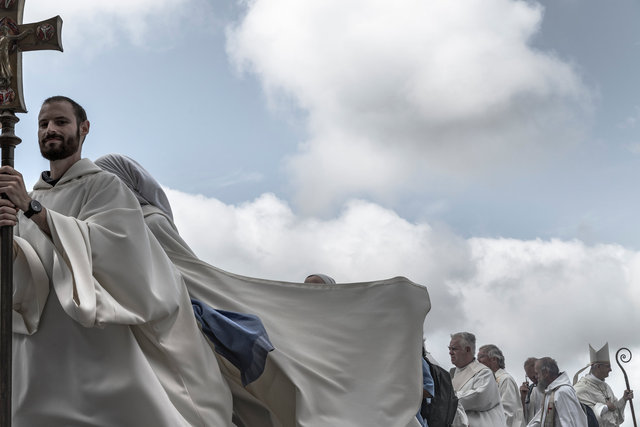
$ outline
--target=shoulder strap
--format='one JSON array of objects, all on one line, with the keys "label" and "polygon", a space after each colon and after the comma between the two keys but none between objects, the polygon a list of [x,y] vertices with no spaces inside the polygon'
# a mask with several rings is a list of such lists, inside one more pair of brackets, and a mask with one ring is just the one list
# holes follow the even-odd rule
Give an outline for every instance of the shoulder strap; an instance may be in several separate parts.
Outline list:
[{"label": "shoulder strap", "polygon": [[546,416],[545,421],[543,427],[554,427],[555,415],[555,403],[554,401],[555,393],[558,387],[557,387],[552,390],[550,395],[548,404],[545,409],[545,399],[543,399],[541,415],[541,423],[542,421],[542,417],[544,417],[546,411]]},{"label": "shoulder strap", "polygon": [[561,384],[552,389],[549,399],[549,403],[545,409],[545,403],[546,399],[543,398],[542,408],[541,415],[541,422],[546,408],[546,416],[545,421],[543,427],[554,427],[555,415],[555,393],[560,387],[565,386],[569,386],[569,384]]}]

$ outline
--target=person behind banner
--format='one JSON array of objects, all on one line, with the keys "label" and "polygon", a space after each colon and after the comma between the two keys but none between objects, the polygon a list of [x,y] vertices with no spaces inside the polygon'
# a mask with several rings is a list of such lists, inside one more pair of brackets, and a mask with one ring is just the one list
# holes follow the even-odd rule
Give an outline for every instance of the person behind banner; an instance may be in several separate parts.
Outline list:
[{"label": "person behind banner", "polygon": [[82,146],[91,128],[85,110],[68,97],[56,96],[44,101],[38,117],[38,142],[42,156],[49,160],[50,170],[43,172],[31,193],[27,193],[21,173],[8,166],[0,167],[0,191],[9,198],[0,200],[0,226],[14,226],[13,377],[12,419],[15,427],[62,427],[86,425],[175,427],[180,426],[231,426],[232,396],[218,364],[196,323],[185,284],[158,242],[150,236],[137,200],[121,181],[81,156]]},{"label": "person behind banner", "polygon": [[[449,350],[451,361],[456,367],[452,370],[452,382],[458,398],[468,418],[468,426],[473,427],[506,427],[506,421],[496,380],[492,371],[487,367],[475,359],[475,350],[476,340],[475,335],[468,332],[460,332],[451,335]],[[463,420],[457,415],[453,422],[454,427],[465,425]]]},{"label": "person behind banner", "polygon": [[567,427],[587,427],[587,417],[579,401],[568,377],[565,372],[560,372],[557,364],[555,360],[549,357],[545,357],[538,359],[535,363],[535,369],[538,382],[537,387],[544,391],[544,397],[542,405],[528,424],[527,427],[544,427],[548,426]]},{"label": "person behind banner", "polygon": [[[624,390],[622,398],[617,399],[611,388],[605,381],[611,371],[608,342],[604,345],[600,350],[595,351],[593,347],[589,344],[590,359],[590,363],[574,376],[574,386],[578,398],[580,402],[588,406],[593,410],[600,427],[615,427],[621,425],[624,421],[624,412],[627,402],[633,398],[633,390]],[[589,373],[576,382],[578,376],[586,367],[590,368]]]},{"label": "person behind banner", "polygon": [[307,276],[304,281],[304,283],[326,284],[336,284],[336,281],[331,277],[327,275],[319,273],[315,273]]}]

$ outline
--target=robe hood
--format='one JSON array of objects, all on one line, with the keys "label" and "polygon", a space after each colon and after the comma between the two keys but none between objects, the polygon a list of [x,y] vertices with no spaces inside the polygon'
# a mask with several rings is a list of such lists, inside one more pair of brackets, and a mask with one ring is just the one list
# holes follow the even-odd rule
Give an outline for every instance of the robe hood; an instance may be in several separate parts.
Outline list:
[{"label": "robe hood", "polygon": [[554,389],[562,385],[572,385],[566,372],[561,372],[559,376],[550,384],[549,384],[545,390],[545,394],[549,393]]},{"label": "robe hood", "polygon": [[[83,158],[72,165],[63,175],[58,181],[56,185],[60,185],[73,180],[84,176],[102,172],[102,170],[89,159]],[[33,188],[35,190],[44,190],[53,188],[53,186],[46,182],[41,175]]]}]

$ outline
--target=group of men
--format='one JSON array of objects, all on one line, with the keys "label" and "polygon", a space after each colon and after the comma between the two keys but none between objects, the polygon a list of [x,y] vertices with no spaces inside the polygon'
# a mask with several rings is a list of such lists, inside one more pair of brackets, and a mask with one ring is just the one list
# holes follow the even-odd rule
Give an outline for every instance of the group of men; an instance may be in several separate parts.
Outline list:
[{"label": "group of men", "polygon": [[452,427],[550,427],[590,427],[596,423],[601,427],[617,427],[623,422],[626,403],[633,398],[633,391],[626,389],[618,400],[605,380],[611,370],[608,343],[596,352],[590,345],[590,363],[583,369],[590,368],[589,373],[578,380],[579,371],[571,382],[567,374],[560,371],[555,360],[549,357],[527,359],[524,364],[525,373],[532,383],[526,382],[519,387],[511,375],[505,371],[505,357],[496,345],[484,345],[479,348],[476,356],[476,337],[470,332],[460,332],[452,335],[449,347],[451,362],[455,367],[450,370],[453,387],[458,398],[458,406]]}]

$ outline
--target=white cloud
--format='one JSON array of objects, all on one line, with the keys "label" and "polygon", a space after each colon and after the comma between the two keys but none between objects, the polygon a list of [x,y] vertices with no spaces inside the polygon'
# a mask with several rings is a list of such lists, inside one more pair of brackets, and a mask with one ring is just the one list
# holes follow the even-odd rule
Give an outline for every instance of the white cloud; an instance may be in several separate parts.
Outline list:
[{"label": "white cloud", "polygon": [[210,16],[205,0],[122,0],[96,1],[60,0],[55,2],[48,0],[29,0],[25,6],[24,22],[34,22],[60,15],[63,20],[63,43],[65,50],[80,51],[88,55],[95,55],[104,49],[113,47],[119,43],[125,42],[155,50],[161,50],[172,43],[172,39],[181,37],[183,27],[199,22],[203,25],[203,15]]},{"label": "white cloud", "polygon": [[214,180],[213,185],[215,187],[229,187],[240,183],[255,182],[253,183],[262,181],[264,177],[261,173],[257,172],[247,172],[243,170],[235,170],[235,171]]},{"label": "white cloud", "polygon": [[346,2],[331,1],[257,0],[247,3],[247,11],[242,21],[228,31],[228,52],[239,69],[257,74],[273,103],[281,96],[294,101],[308,113],[309,138],[287,163],[298,191],[298,202],[309,211],[318,211],[329,203],[362,193],[384,196],[436,179],[467,178],[505,164],[530,162],[538,154],[574,143],[581,131],[580,120],[589,107],[589,96],[574,68],[552,54],[534,50],[528,43],[540,26],[543,8],[532,2],[497,0],[437,2],[368,0]]},{"label": "white cloud", "polygon": [[640,107],[636,106],[635,109],[634,113],[626,118],[619,126],[621,128],[626,129],[630,129],[628,128],[634,129],[640,122]]},{"label": "white cloud", "polygon": [[617,245],[587,245],[579,241],[464,238],[430,224],[409,222],[390,210],[369,202],[353,200],[335,217],[323,220],[296,216],[285,202],[269,193],[239,206],[227,205],[217,200],[167,190],[181,235],[205,261],[234,273],[288,281],[301,281],[310,273],[319,272],[331,275],[340,283],[374,280],[401,275],[428,287],[433,307],[425,322],[428,347],[442,364],[450,365],[446,350],[450,333],[466,330],[476,333],[479,344],[494,343],[505,351],[508,365],[520,379],[521,363],[526,357],[548,355],[557,359],[561,369],[567,369],[571,375],[588,360],[588,344],[599,346],[609,341],[613,357],[617,348],[624,345],[640,352],[640,339],[632,326],[640,323],[640,254]]}]

